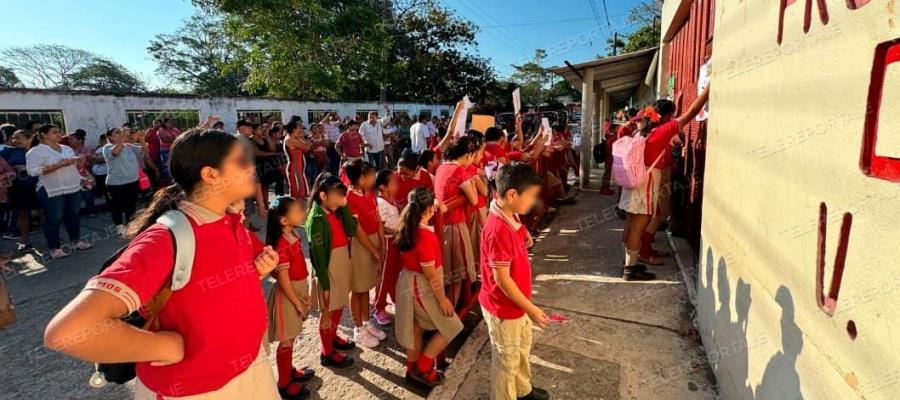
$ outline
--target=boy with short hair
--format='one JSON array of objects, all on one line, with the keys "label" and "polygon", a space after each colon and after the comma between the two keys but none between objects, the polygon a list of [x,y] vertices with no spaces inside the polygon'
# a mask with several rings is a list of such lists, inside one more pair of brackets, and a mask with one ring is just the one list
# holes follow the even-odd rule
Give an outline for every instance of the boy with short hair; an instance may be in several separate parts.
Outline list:
[{"label": "boy with short hair", "polygon": [[531,302],[531,268],[527,250],[533,241],[526,227],[521,224],[518,215],[528,212],[537,201],[543,181],[533,168],[522,162],[512,162],[501,167],[495,179],[497,192],[484,225],[481,237],[480,266],[483,285],[479,297],[492,345],[491,380],[491,400],[536,399],[549,399],[549,394],[545,390],[532,386],[529,360],[532,344],[532,326],[545,327],[548,322],[545,313]]}]

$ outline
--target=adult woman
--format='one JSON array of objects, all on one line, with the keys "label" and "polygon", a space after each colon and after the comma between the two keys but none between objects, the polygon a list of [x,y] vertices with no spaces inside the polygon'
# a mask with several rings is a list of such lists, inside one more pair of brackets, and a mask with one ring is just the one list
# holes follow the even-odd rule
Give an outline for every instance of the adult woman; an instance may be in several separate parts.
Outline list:
[{"label": "adult woman", "polygon": [[40,142],[26,153],[26,164],[29,175],[38,177],[37,192],[39,200],[45,210],[44,234],[51,250],[50,255],[55,259],[67,256],[68,252],[62,250],[60,246],[59,227],[64,220],[69,239],[73,242],[75,250],[84,250],[92,247],[89,243],[79,238],[80,230],[81,177],[76,166],[82,157],[76,155],[70,147],[60,144],[61,134],[59,128],[51,124],[41,126],[35,138]]},{"label": "adult woman", "polygon": [[329,141],[325,133],[324,125],[317,123],[310,125],[310,132],[309,143],[311,147],[309,154],[312,156],[308,158],[309,163],[306,168],[308,181],[314,181],[317,176],[328,168],[329,161],[328,156]]},{"label": "adult woman", "polygon": [[162,125],[157,130],[156,137],[158,138],[159,150],[160,180],[165,185],[171,183],[172,179],[168,166],[169,162],[169,154],[171,146],[175,139],[181,134],[180,130],[175,127],[174,121],[168,118],[164,118],[162,121]]},{"label": "adult woman", "polygon": [[260,207],[266,208],[265,205],[268,204],[268,194],[270,185],[282,176],[277,166],[276,158],[278,154],[276,151],[276,144],[267,133],[268,131],[265,125],[254,125],[253,130],[253,135],[251,139],[254,143],[256,170],[261,187],[263,200],[264,204]]},{"label": "adult woman", "polygon": [[103,147],[102,153],[107,166],[106,188],[110,198],[109,208],[112,215],[113,222],[121,235],[125,231],[125,226],[134,216],[139,190],[138,185],[140,166],[139,160],[143,157],[142,147],[138,145],[127,143],[124,132],[119,128],[111,128],[107,133],[108,144]]},{"label": "adult woman", "polygon": [[30,146],[29,132],[24,130],[18,130],[11,137],[10,142],[11,146],[0,151],[0,155],[16,172],[17,177],[13,181],[9,191],[10,204],[16,215],[16,225],[18,232],[16,238],[20,240],[19,248],[23,250],[30,250],[32,246],[29,239],[30,223],[30,212],[37,207],[39,203],[37,198],[36,189],[38,179],[28,175],[26,165],[26,153]]},{"label": "adult woman", "polygon": [[304,153],[312,148],[310,143],[303,138],[303,130],[302,123],[296,121],[292,121],[285,126],[288,135],[284,143],[284,152],[288,157],[288,163],[286,169],[291,196],[299,200],[305,200],[308,196],[308,182],[305,172],[306,166]]}]

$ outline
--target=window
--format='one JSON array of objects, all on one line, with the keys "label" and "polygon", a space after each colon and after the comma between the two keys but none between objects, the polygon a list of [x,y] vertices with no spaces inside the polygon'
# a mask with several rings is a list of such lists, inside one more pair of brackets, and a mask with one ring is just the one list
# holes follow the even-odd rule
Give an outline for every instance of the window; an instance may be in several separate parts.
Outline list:
[{"label": "window", "polygon": [[262,123],[268,116],[272,116],[275,121],[283,121],[282,114],[282,110],[237,110],[237,115],[238,119],[244,118],[249,120],[254,123]]},{"label": "window", "polygon": [[338,112],[335,110],[308,110],[307,115],[308,118],[307,121],[308,124],[318,123],[322,121],[326,114],[330,112]]},{"label": "window", "polygon": [[173,121],[175,126],[181,130],[185,130],[195,127],[200,124],[199,110],[126,110],[126,116],[127,122],[131,123],[134,129],[144,129],[149,128],[154,120],[167,118]]},{"label": "window", "polygon": [[[378,110],[370,109],[372,110],[366,109],[358,109],[360,110],[356,110],[356,116],[358,116],[361,120],[365,120],[368,118],[368,114],[371,112],[378,112]],[[381,115],[378,116],[381,117]]]},{"label": "window", "polygon": [[59,127],[62,132],[66,132],[63,114],[61,110],[0,110],[0,125],[7,123],[15,124],[17,128],[23,128],[28,121],[40,121],[45,124],[53,124]]}]

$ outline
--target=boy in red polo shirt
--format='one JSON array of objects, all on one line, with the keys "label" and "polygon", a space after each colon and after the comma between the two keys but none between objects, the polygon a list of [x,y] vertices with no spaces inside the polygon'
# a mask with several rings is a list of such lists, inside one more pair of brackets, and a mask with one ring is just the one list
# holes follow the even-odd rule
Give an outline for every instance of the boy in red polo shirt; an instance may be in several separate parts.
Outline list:
[{"label": "boy in red polo shirt", "polygon": [[481,235],[480,267],[483,285],[479,299],[492,344],[491,381],[491,399],[549,399],[549,394],[545,390],[532,386],[529,359],[532,343],[532,326],[546,327],[548,321],[543,311],[531,302],[531,268],[527,250],[532,241],[527,229],[521,224],[518,215],[529,211],[537,201],[543,180],[528,164],[513,162],[500,168],[496,178],[497,196],[492,204]]}]

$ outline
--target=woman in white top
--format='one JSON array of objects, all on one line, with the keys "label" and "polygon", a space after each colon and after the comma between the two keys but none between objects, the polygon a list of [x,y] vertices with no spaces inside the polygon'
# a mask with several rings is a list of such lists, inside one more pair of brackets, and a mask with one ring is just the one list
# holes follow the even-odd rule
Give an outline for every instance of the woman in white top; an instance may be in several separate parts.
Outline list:
[{"label": "woman in white top", "polygon": [[91,247],[89,243],[80,239],[80,226],[81,178],[76,165],[81,156],[76,156],[71,148],[59,143],[62,136],[58,127],[48,124],[41,127],[35,137],[39,143],[26,153],[26,163],[28,174],[38,177],[37,191],[38,197],[45,210],[45,220],[43,231],[51,251],[51,257],[55,259],[67,256],[71,252],[61,249],[59,230],[60,224],[64,222],[69,239],[73,244],[74,249],[83,250]]}]

